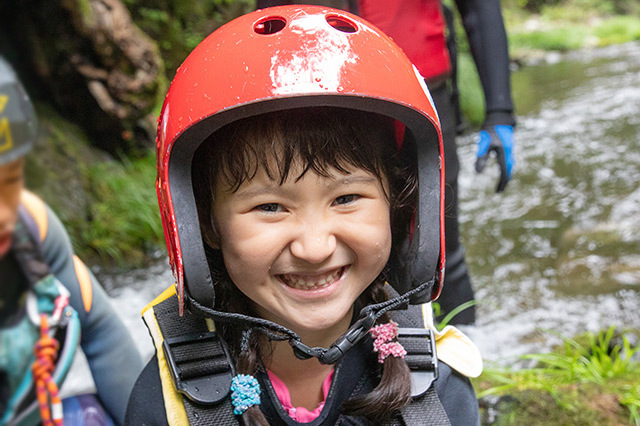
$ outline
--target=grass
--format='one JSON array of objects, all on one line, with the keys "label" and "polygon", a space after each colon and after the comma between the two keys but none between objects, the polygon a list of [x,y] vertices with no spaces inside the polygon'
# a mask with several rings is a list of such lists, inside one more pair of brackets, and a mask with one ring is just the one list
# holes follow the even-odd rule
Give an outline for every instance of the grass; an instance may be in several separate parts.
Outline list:
[{"label": "grass", "polygon": [[548,373],[559,376],[566,381],[572,381],[591,382],[602,385],[609,379],[622,376],[630,371],[633,367],[632,358],[639,348],[632,348],[628,340],[624,335],[622,345],[612,345],[612,338],[614,334],[615,328],[611,326],[606,332],[602,332],[597,335],[588,335],[588,344],[584,346],[570,338],[563,338],[564,344],[564,351],[547,354],[536,354],[526,355],[522,358],[533,360],[546,367]]},{"label": "grass", "polygon": [[511,32],[508,36],[511,50],[516,57],[523,55],[517,53],[523,51],[536,49],[546,51],[566,51],[578,49],[584,47],[591,33],[586,27],[576,26],[568,26],[541,31],[521,32]]},{"label": "grass", "polygon": [[508,31],[508,35],[510,46],[511,56],[515,58],[523,58],[531,54],[531,51],[566,51],[584,48],[599,47],[631,41],[640,40],[640,18],[631,16],[611,16],[603,18],[594,19],[590,22],[575,23],[571,22],[560,22],[539,20],[541,28],[532,30],[516,26]]},{"label": "grass", "polygon": [[81,234],[83,240],[96,254],[100,258],[108,263],[140,265],[151,254],[163,246],[163,229],[158,209],[154,183],[156,170],[154,154],[150,154],[138,160],[126,160],[122,163],[113,161],[95,164],[90,170],[89,175],[91,191],[95,200],[89,207],[89,222]]},{"label": "grass", "polygon": [[487,369],[480,378],[474,381],[478,396],[481,400],[491,396],[503,398],[508,395],[512,404],[503,404],[501,418],[491,424],[543,424],[547,425],[566,424],[631,424],[640,425],[640,385],[637,379],[640,374],[640,363],[636,357],[640,350],[638,346],[633,347],[627,337],[616,332],[614,326],[595,334],[587,334],[575,339],[563,337],[563,345],[553,352],[545,354],[528,354],[521,358],[535,362],[536,367],[523,369],[497,368]]},{"label": "grass", "polygon": [[599,40],[601,45],[607,45],[623,43],[629,41],[636,40],[640,40],[640,18],[631,16],[619,16],[608,19],[607,21],[603,22],[594,29],[594,34]]},{"label": "grass", "polygon": [[37,102],[36,107],[39,120],[39,135],[32,153],[27,156],[26,179],[27,187],[40,196],[49,205],[62,221],[71,239],[75,252],[89,264],[129,267],[141,266],[161,253],[164,248],[163,228],[159,214],[154,184],[156,171],[155,155],[151,150],[142,158],[117,160],[90,145],[87,134],[76,125],[70,123],[55,110],[46,104]]},{"label": "grass", "polygon": [[[471,307],[476,305],[478,302],[475,300],[470,300],[459,305],[444,316],[442,320],[435,325],[441,331],[447,326],[456,315],[465,310]],[[441,316],[441,308],[439,302],[433,302],[432,304],[435,318]]]}]

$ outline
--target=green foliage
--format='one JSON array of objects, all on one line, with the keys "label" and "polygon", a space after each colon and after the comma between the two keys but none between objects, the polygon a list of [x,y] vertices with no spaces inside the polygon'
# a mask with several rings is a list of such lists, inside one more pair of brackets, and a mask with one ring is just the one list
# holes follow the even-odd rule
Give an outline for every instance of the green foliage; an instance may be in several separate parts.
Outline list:
[{"label": "green foliage", "polygon": [[617,14],[631,14],[638,10],[636,0],[503,0],[503,7],[510,9],[512,8],[523,9],[530,13],[543,13],[550,9],[555,9],[568,8],[594,11],[598,13]]},{"label": "green foliage", "polygon": [[[510,55],[517,60],[526,58],[536,51],[566,51],[601,45],[606,45],[640,39],[640,19],[634,16],[620,16],[606,17],[611,14],[627,10],[636,10],[640,13],[640,6],[635,3],[626,5],[624,0],[607,1],[595,0],[564,0],[546,1],[508,0],[502,2],[509,41]],[[484,119],[484,96],[474,63],[471,58],[465,34],[458,15],[456,14],[455,29],[459,49],[458,66],[458,82],[461,110],[466,120],[474,127],[480,127]],[[531,30],[525,24],[534,17],[537,22],[536,30]],[[444,3],[455,10],[454,0],[445,0]],[[593,25],[584,23],[596,18]],[[531,14],[538,11],[540,15]]]},{"label": "green foliage", "polygon": [[86,245],[96,252],[102,262],[133,265],[141,264],[151,252],[162,246],[163,236],[163,229],[158,209],[154,183],[156,170],[154,156],[151,154],[141,159],[130,161],[126,160],[122,163],[112,161],[97,164],[90,169],[91,190],[96,201],[89,207],[89,222],[83,229],[81,236]]},{"label": "green foliage", "polygon": [[[620,343],[614,343],[615,328],[611,327],[607,330],[594,334],[586,334],[586,343],[580,343],[575,339],[563,337],[563,344],[560,349],[551,353],[523,355],[523,359],[536,361],[537,367],[517,370],[509,369],[487,369],[476,384],[480,389],[477,395],[481,398],[491,395],[517,395],[521,398],[526,398],[527,392],[535,391],[539,400],[548,394],[552,397],[558,413],[565,412],[578,416],[586,410],[597,412],[600,407],[588,406],[588,401],[604,399],[600,396],[609,396],[613,401],[610,405],[615,407],[620,404],[627,408],[630,420],[633,424],[640,425],[640,386],[637,381],[640,370],[640,365],[634,357],[640,351],[640,347],[632,347],[628,339],[623,335]],[[574,418],[573,424],[583,424]],[[596,424],[604,424],[591,419]]]},{"label": "green foliage", "polygon": [[477,71],[470,54],[464,53],[458,57],[458,80],[457,82],[460,95],[460,106],[464,116],[474,127],[479,128],[484,121],[485,113],[484,93],[478,76]]},{"label": "green foliage", "polygon": [[629,16],[619,16],[603,22],[595,28],[595,34],[599,39],[599,45],[607,45],[623,43],[632,40],[640,40],[640,18]]},{"label": "green foliage", "polygon": [[563,27],[540,31],[536,31],[524,33],[518,33],[514,32],[509,34],[509,40],[511,51],[525,48],[530,49],[565,51],[581,48],[589,35],[589,31],[584,27],[572,26],[570,27]]},{"label": "green foliage", "polygon": [[511,54],[516,57],[526,56],[530,50],[551,50],[564,51],[582,48],[615,44],[640,39],[640,20],[637,16],[640,11],[640,2],[631,3],[624,0],[568,0],[545,3],[533,14],[523,13],[523,10],[513,5],[519,0],[513,0],[504,3],[505,14]]},{"label": "green foliage", "polygon": [[546,369],[547,374],[560,376],[565,381],[591,382],[599,384],[603,384],[608,379],[619,377],[630,372],[633,367],[640,372],[638,365],[632,363],[632,357],[640,348],[632,348],[627,338],[623,336],[623,346],[616,345],[612,346],[612,339],[616,328],[612,326],[605,332],[588,336],[589,342],[587,346],[581,345],[572,339],[563,337],[564,345],[564,352],[545,354],[532,354],[523,356],[524,359],[535,360]]},{"label": "green foliage", "polygon": [[175,71],[192,49],[211,32],[229,20],[253,9],[256,0],[124,0],[136,24],[152,38],[158,42],[162,56],[166,63],[167,77],[171,79]]},{"label": "green foliage", "polygon": [[[438,330],[444,329],[456,315],[465,310],[477,304],[477,300],[470,300],[458,306],[448,313],[445,316],[436,326]],[[432,307],[433,307],[434,315],[437,317],[441,315],[441,308],[438,302],[433,302]]]},{"label": "green foliage", "polygon": [[640,384],[632,384],[625,387],[620,402],[622,404],[628,408],[630,413],[629,417],[630,423],[631,423],[637,426],[640,426]]}]

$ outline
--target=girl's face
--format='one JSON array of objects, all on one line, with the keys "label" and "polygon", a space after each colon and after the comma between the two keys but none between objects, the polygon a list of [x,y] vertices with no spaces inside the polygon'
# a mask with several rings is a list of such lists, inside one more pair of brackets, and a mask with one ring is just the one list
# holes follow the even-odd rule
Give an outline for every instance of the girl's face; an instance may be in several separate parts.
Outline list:
[{"label": "girl's face", "polygon": [[361,169],[352,168],[347,175],[332,168],[325,178],[310,170],[299,179],[300,167],[293,166],[289,178],[282,183],[269,177],[261,168],[253,179],[246,181],[235,191],[218,179],[213,204],[213,215],[227,272],[237,287],[255,303],[255,308],[260,316],[285,326],[301,334],[307,331],[325,331],[348,326],[355,301],[380,273],[387,263],[391,246],[389,204],[382,184],[377,176]]}]

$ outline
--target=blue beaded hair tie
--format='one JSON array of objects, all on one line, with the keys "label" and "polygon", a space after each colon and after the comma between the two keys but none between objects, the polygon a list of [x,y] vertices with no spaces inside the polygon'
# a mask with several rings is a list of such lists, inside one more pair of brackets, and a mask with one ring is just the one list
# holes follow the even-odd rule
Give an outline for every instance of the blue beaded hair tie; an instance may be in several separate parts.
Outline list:
[{"label": "blue beaded hair tie", "polygon": [[251,375],[240,374],[233,377],[231,387],[232,394],[231,395],[232,403],[234,407],[234,414],[239,415],[243,414],[249,407],[256,405],[260,405],[260,394],[261,392],[259,384],[256,378]]}]

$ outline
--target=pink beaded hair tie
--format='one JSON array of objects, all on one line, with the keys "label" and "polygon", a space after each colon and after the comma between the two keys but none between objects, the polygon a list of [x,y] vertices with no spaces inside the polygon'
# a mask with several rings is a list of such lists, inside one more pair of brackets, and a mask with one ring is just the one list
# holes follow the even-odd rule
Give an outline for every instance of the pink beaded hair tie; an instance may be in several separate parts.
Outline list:
[{"label": "pink beaded hair tie", "polygon": [[378,362],[383,363],[386,358],[390,355],[394,357],[404,358],[407,353],[403,346],[398,342],[393,340],[398,337],[398,324],[391,320],[389,323],[381,324],[371,328],[369,331],[373,338],[375,339],[373,345],[374,346],[373,351],[378,353]]}]

